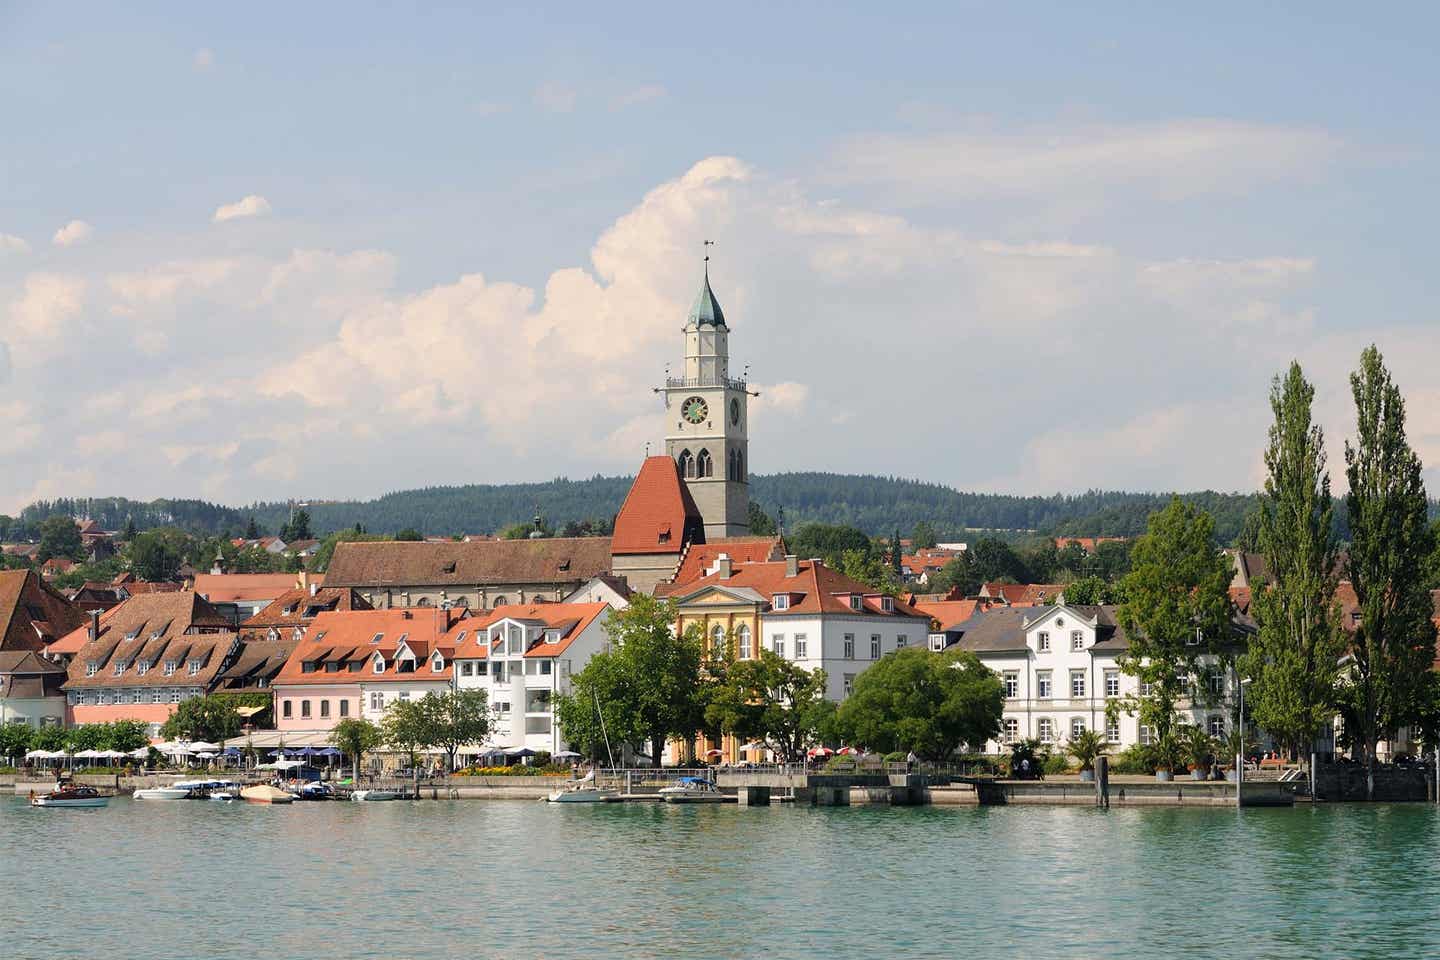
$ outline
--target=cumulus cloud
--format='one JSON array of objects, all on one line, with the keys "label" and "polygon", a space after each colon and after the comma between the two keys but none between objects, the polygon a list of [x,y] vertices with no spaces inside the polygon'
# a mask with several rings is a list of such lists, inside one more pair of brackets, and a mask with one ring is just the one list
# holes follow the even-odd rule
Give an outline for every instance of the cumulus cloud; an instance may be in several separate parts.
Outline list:
[{"label": "cumulus cloud", "polygon": [[213,214],[212,222],[218,223],[232,220],[266,215],[271,212],[271,207],[268,201],[262,196],[251,194],[236,202],[219,206]]},{"label": "cumulus cloud", "polygon": [[88,222],[76,219],[69,222],[57,230],[52,239],[55,246],[68,247],[83,243],[93,237],[94,229]]},{"label": "cumulus cloud", "polygon": [[83,306],[86,284],[82,278],[54,273],[32,273],[25,278],[21,294],[11,304],[9,312],[13,342],[41,342],[57,340],[66,333],[69,323],[79,316]]},{"label": "cumulus cloud", "polygon": [[11,234],[0,233],[0,255],[7,254],[23,254],[30,252],[30,245],[22,238]]}]

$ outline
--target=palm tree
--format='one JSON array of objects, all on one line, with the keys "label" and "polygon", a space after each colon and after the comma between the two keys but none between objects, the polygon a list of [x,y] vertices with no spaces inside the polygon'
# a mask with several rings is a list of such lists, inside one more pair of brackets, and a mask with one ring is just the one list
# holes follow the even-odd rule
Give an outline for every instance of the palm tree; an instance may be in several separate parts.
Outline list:
[{"label": "palm tree", "polygon": [[1098,731],[1086,729],[1078,733],[1067,742],[1067,752],[1080,763],[1082,772],[1093,771],[1095,760],[1106,752],[1108,745]]}]

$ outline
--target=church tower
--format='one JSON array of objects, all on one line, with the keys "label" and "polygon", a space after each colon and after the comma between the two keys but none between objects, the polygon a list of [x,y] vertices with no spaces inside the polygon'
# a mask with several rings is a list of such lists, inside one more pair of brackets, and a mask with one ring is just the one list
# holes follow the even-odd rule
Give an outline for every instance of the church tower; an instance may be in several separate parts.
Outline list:
[{"label": "church tower", "polygon": [[663,390],[667,417],[666,451],[675,463],[702,517],[706,539],[748,535],[748,384],[729,375],[728,326],[708,280],[708,255],[702,286],[684,328],[686,350],[682,377],[667,377]]}]

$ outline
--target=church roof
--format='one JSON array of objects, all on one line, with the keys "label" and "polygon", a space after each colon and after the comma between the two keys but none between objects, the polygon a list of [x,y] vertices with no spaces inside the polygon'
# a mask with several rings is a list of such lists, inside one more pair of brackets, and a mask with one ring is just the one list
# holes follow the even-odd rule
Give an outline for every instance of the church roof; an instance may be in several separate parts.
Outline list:
[{"label": "church roof", "polygon": [[675,462],[668,455],[646,457],[615,520],[611,550],[613,554],[680,554],[687,540],[688,528],[700,522],[701,515],[681,478]]},{"label": "church roof", "polygon": [[707,271],[703,281],[702,287],[688,316],[688,321],[699,326],[709,325],[720,327],[727,327],[723,312],[710,286]]}]

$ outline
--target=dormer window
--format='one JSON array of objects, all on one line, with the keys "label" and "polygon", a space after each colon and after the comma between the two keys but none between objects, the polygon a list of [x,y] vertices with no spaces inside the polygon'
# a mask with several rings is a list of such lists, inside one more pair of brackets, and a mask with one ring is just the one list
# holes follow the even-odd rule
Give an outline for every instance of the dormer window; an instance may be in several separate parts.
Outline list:
[{"label": "dormer window", "polygon": [[383,640],[384,634],[382,633],[376,633],[369,641],[371,645],[379,644]]},{"label": "dormer window", "polygon": [[112,675],[117,677],[122,675],[124,670],[124,664],[121,662],[116,662],[113,666]]},{"label": "dormer window", "polygon": [[382,674],[385,669],[385,661],[383,656],[377,654],[373,660],[372,665],[373,674]]},{"label": "dormer window", "polygon": [[559,643],[561,636],[559,629],[546,630],[544,637],[545,642],[550,644]]},{"label": "dormer window", "polygon": [[94,662],[87,662],[85,677],[94,677],[98,672],[98,663]]},{"label": "dormer window", "polygon": [[149,662],[145,660],[137,661],[136,672],[138,676],[143,676],[147,674],[150,666]]},{"label": "dormer window", "polygon": [[790,595],[782,593],[773,595],[772,600],[772,609],[779,611],[788,610],[790,603]]},{"label": "dormer window", "polygon": [[444,660],[442,654],[436,653],[431,660],[431,668],[432,672],[441,672],[444,668]]},{"label": "dormer window", "polygon": [[275,642],[279,640],[279,631],[272,627],[267,631],[267,639],[272,642]]},{"label": "dormer window", "polygon": [[849,598],[849,606],[852,611],[862,611],[864,607],[863,602],[863,596],[856,594],[851,594]]},{"label": "dormer window", "polygon": [[316,672],[317,664],[315,660],[304,660],[302,662],[301,669],[302,673],[311,673]]},{"label": "dormer window", "polygon": [[464,644],[468,631],[462,630],[457,637],[456,643],[455,645],[457,650]]},{"label": "dormer window", "polygon": [[197,660],[190,660],[188,663],[188,674],[191,676],[195,676],[199,674],[201,667],[201,661]]},{"label": "dormer window", "polygon": [[894,610],[894,601],[892,597],[888,596],[883,596],[880,601],[881,609],[883,613],[892,613]]},{"label": "dormer window", "polygon": [[282,615],[288,616],[294,614],[296,607],[292,604],[285,606],[282,610]]},{"label": "dormer window", "polygon": [[164,664],[163,673],[166,676],[170,676],[174,674],[178,666],[178,662],[174,660],[166,660]]}]

